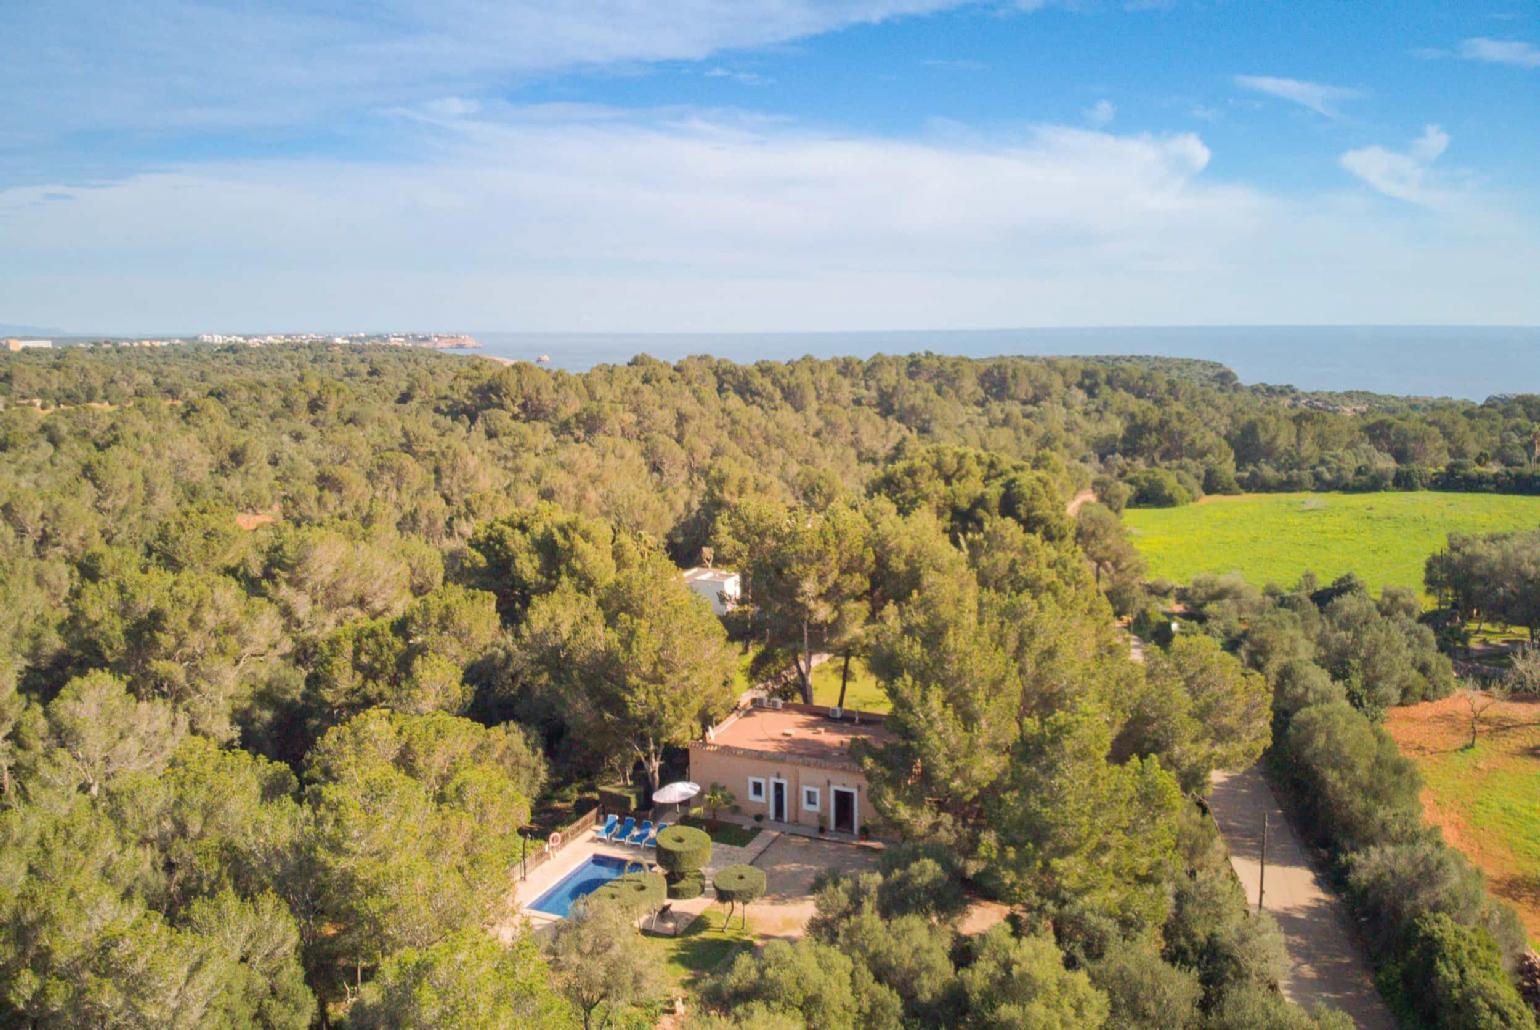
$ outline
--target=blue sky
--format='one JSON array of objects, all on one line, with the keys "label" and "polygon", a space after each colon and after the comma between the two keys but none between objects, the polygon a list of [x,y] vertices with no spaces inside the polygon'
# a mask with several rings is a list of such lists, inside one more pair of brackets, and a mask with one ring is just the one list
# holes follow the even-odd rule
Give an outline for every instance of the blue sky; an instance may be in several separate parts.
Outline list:
[{"label": "blue sky", "polygon": [[952,2],[945,0],[546,0],[383,0],[334,4],[56,0],[0,5],[0,321],[121,332],[375,327],[626,331],[953,328],[1034,325],[1540,323],[1540,10],[1534,3]]}]

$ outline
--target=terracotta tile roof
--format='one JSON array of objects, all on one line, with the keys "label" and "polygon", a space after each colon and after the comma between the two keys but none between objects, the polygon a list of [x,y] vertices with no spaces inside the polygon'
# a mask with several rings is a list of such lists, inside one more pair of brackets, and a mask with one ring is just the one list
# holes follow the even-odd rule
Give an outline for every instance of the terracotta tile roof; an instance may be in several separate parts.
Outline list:
[{"label": "terracotta tile roof", "polygon": [[711,739],[691,746],[730,749],[778,756],[790,759],[853,766],[849,744],[855,739],[864,739],[879,747],[892,738],[879,719],[863,714],[858,725],[848,710],[844,720],[829,719],[824,709],[804,706],[788,706],[782,709],[750,708],[727,720],[716,729]]}]

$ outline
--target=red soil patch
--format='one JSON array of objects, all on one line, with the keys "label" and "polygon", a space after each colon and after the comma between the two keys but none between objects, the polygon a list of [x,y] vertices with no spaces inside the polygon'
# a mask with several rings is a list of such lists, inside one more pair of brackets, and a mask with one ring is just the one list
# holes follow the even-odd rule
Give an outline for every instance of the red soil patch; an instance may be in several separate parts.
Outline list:
[{"label": "red soil patch", "polygon": [[[1504,776],[1524,775],[1540,753],[1540,698],[1496,702],[1483,713],[1479,730],[1480,752],[1467,752],[1471,724],[1470,691],[1462,691],[1439,701],[1390,709],[1385,725],[1401,751],[1442,788],[1425,787],[1421,795],[1426,821],[1439,828],[1446,842],[1460,851],[1487,876],[1490,892],[1515,907],[1532,941],[1540,939],[1540,869],[1509,832],[1503,834],[1485,822],[1494,818],[1489,808],[1483,816],[1479,802],[1491,801]],[[1460,771],[1451,786],[1451,762]]]},{"label": "red soil patch", "polygon": [[[1469,742],[1471,713],[1467,698],[1472,692],[1461,690],[1441,700],[1391,708],[1386,716],[1386,727],[1402,752],[1411,757],[1444,753],[1464,747]],[[1500,738],[1509,732],[1540,725],[1540,699],[1516,699],[1494,704],[1482,717],[1480,733],[1483,740],[1493,733]]]}]

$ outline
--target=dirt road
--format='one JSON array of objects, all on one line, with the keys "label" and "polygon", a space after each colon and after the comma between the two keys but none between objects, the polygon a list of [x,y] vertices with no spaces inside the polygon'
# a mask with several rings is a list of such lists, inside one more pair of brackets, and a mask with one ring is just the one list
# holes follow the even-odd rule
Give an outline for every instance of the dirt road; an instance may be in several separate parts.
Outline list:
[{"label": "dirt road", "polygon": [[1285,818],[1259,770],[1255,767],[1240,773],[1215,773],[1209,800],[1211,810],[1230,849],[1233,866],[1254,909],[1258,899],[1263,813],[1267,812],[1268,834],[1264,908],[1274,916],[1285,936],[1292,971],[1280,986],[1289,999],[1308,1008],[1321,1002],[1343,1010],[1364,1030],[1394,1030],[1396,1024],[1372,983],[1367,963],[1348,932],[1344,908],[1319,880],[1307,860],[1307,852]]}]

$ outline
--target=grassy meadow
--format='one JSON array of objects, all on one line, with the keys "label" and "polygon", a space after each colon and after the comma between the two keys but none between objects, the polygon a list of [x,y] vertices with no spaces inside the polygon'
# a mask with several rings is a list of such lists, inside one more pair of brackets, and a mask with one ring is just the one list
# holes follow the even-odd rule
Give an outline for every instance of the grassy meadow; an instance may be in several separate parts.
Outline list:
[{"label": "grassy meadow", "polygon": [[1294,493],[1211,496],[1197,504],[1165,509],[1128,509],[1123,516],[1134,541],[1148,563],[1150,577],[1187,583],[1195,574],[1237,572],[1256,585],[1292,585],[1305,570],[1313,570],[1324,582],[1353,571],[1375,591],[1386,585],[1422,588],[1424,559],[1442,547],[1449,532],[1494,532],[1540,527],[1540,497],[1420,491],[1354,494],[1334,493]]}]

